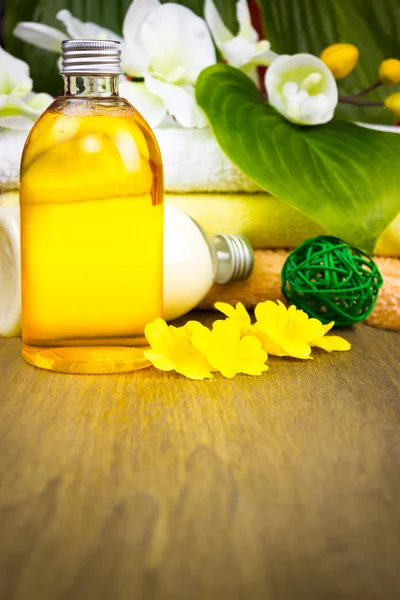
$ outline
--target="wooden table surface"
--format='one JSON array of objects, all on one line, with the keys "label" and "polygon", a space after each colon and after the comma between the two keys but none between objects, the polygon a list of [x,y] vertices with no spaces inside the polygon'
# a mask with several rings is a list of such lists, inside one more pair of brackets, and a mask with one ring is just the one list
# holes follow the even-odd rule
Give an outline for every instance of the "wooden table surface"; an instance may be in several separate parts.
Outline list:
[{"label": "wooden table surface", "polygon": [[399,599],[400,591],[400,335],[359,325],[346,334],[354,346],[350,353],[318,354],[314,361],[270,360],[270,371],[258,378],[239,376],[231,381],[218,377],[211,381],[193,382],[176,375],[147,370],[116,376],[72,376],[42,372],[22,362],[19,339],[0,340],[0,598],[6,600],[162,600]]}]

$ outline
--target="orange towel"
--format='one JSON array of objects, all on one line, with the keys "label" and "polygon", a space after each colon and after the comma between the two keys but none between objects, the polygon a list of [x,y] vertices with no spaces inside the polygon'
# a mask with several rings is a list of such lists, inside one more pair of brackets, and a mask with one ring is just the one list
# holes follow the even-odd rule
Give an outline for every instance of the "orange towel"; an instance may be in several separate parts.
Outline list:
[{"label": "orange towel", "polygon": [[[289,252],[285,250],[256,250],[254,268],[252,275],[247,281],[225,285],[215,284],[208,294],[201,303],[199,309],[211,309],[216,301],[221,301],[234,304],[240,301],[248,308],[253,308],[259,301],[283,299],[281,289],[280,272]],[[378,327],[400,331],[400,258],[375,257],[375,261],[384,279],[384,284],[381,289],[377,303],[366,323]]]}]

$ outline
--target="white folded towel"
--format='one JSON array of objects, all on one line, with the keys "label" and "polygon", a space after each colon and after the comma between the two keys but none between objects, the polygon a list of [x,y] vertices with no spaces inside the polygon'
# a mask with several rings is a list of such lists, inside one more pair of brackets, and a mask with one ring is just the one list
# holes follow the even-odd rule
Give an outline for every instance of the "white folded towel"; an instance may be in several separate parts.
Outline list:
[{"label": "white folded towel", "polygon": [[20,163],[22,152],[28,132],[24,131],[5,129],[0,128],[0,192],[14,189],[18,186],[19,180]]},{"label": "white folded towel", "polygon": [[202,129],[185,129],[176,125],[165,126],[153,130],[160,146],[164,166],[165,188],[166,192],[179,193],[213,192],[226,193],[244,192],[251,193],[263,190],[243,173],[228,159],[219,146],[210,128]]},{"label": "white folded towel", "polygon": [[[166,127],[158,128],[154,131],[161,149],[164,167],[165,187],[166,192],[183,193],[208,192],[250,192],[261,191],[260,187],[240,171],[224,154],[216,141],[211,129],[186,129],[173,125]],[[27,135],[27,131],[19,131],[2,129],[0,133],[0,192],[17,188],[19,181],[19,174],[21,155]]]},{"label": "white folded towel", "polygon": [[[164,166],[165,191],[172,193],[197,193],[201,192],[218,193],[251,193],[263,191],[261,187],[245,175],[228,159],[219,146],[210,128],[200,129],[185,129],[172,122],[164,127],[156,128],[154,131],[160,147]],[[10,189],[14,189],[18,186],[20,162],[22,152],[27,132],[14,130],[0,129],[0,192]],[[399,127],[373,125],[358,123],[356,124],[385,131],[400,133]]]},{"label": "white folded towel", "polygon": [[11,337],[19,334],[21,318],[21,278],[20,255],[20,226],[19,207],[0,207],[0,335],[6,337]]}]

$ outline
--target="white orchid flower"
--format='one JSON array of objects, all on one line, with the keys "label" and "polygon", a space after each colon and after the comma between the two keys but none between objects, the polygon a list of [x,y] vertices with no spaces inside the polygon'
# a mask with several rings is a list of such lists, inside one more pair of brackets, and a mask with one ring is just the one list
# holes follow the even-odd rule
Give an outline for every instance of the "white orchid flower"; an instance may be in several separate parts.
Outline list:
[{"label": "white orchid flower", "polygon": [[22,97],[29,93],[32,89],[33,83],[29,73],[29,66],[23,61],[14,57],[6,51],[0,46],[0,98],[10,95],[17,97]]},{"label": "white orchid flower", "polygon": [[201,71],[216,62],[216,55],[212,40],[205,21],[187,8],[174,3],[162,4],[157,0],[134,0],[126,15],[123,28],[124,42],[122,53],[122,69],[130,76],[144,78],[144,83],[124,82],[121,88],[121,93],[138,108],[153,127],[159,125],[168,113],[174,117],[178,123],[185,127],[206,127],[208,123],[206,116],[195,100],[194,85]]},{"label": "white orchid flower", "polygon": [[266,40],[260,40],[257,32],[252,25],[250,13],[247,0],[238,0],[236,7],[237,20],[239,24],[239,30],[236,36],[226,27],[213,1],[214,0],[206,0],[205,5],[205,18],[213,36],[214,40],[224,59],[233,66],[242,70],[254,79],[257,65],[269,66],[278,55],[270,50],[270,43]]},{"label": "white orchid flower", "polygon": [[[100,27],[93,23],[82,23],[66,10],[57,13],[57,18],[62,21],[69,35],[74,38],[115,39],[122,42],[121,61],[122,69],[129,77],[143,79],[143,82],[125,81],[121,82],[121,94],[134,104],[153,127],[159,125],[169,112],[183,127],[206,127],[208,123],[204,111],[196,104],[194,86],[201,71],[216,62],[216,54],[210,33],[204,20],[199,17],[186,7],[173,3],[163,5],[157,0],[133,0],[125,17],[123,28],[123,39],[111,31]],[[14,31],[16,36],[43,48],[60,52],[61,42],[67,36],[60,31],[42,24],[24,22],[18,24]]]},{"label": "white orchid flower", "polygon": [[15,36],[24,41],[44,49],[52,51],[57,53],[61,53],[61,42],[66,39],[70,38],[77,39],[99,39],[97,40],[110,39],[117,40],[122,42],[122,38],[113,32],[92,22],[83,22],[73,16],[68,10],[64,9],[59,11],[56,15],[57,19],[62,22],[65,27],[67,33],[57,29],[40,23],[30,22],[22,22],[18,23],[13,32]]},{"label": "white orchid flower", "polygon": [[30,129],[34,120],[38,118],[43,111],[51,102],[53,98],[47,94],[32,94],[32,80],[29,74],[29,66],[23,61],[14,57],[6,51],[0,46],[0,127],[14,128],[19,129]]},{"label": "white orchid flower", "polygon": [[276,59],[268,69],[265,78],[265,82],[269,103],[288,120],[296,124],[309,125],[323,124],[331,120],[338,102],[338,91],[336,82],[329,68],[318,58],[312,55],[303,53],[291,56],[283,55]]}]

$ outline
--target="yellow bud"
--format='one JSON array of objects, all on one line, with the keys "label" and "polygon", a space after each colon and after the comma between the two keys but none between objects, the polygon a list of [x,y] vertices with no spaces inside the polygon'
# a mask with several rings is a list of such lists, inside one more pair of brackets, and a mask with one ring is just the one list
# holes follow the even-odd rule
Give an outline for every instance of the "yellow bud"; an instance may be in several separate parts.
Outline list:
[{"label": "yellow bud", "polygon": [[359,56],[359,52],[357,47],[351,44],[344,43],[340,43],[329,46],[323,50],[320,56],[321,59],[331,71],[335,79],[342,79],[351,73],[357,63]]},{"label": "yellow bud", "polygon": [[400,83],[400,60],[391,58],[383,61],[380,66],[379,71],[379,78],[382,83],[386,85],[395,85]]},{"label": "yellow bud", "polygon": [[395,114],[395,115],[400,117],[400,92],[396,92],[388,96],[384,101],[385,107]]}]

